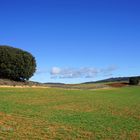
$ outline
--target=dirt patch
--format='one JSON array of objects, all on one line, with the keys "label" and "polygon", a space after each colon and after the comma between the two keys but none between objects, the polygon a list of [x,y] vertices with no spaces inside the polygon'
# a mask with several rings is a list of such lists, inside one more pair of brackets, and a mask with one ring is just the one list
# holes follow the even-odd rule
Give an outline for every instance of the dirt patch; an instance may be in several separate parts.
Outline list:
[{"label": "dirt patch", "polygon": [[16,86],[4,85],[0,85],[0,88],[50,88],[46,86]]},{"label": "dirt patch", "polygon": [[128,86],[129,84],[124,82],[122,83],[113,83],[105,84],[111,87],[117,87],[115,88],[119,87],[117,88]]}]

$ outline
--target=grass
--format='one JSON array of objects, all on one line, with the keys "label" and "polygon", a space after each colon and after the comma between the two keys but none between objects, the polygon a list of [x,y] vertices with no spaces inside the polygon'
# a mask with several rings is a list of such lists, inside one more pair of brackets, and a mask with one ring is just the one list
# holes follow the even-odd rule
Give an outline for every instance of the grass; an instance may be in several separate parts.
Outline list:
[{"label": "grass", "polygon": [[24,139],[22,140],[28,139],[47,140],[45,139],[64,140],[73,140],[77,139],[82,140],[106,139],[121,140],[136,140],[140,139],[140,87],[127,87],[123,88],[113,89],[89,90],[75,90],[55,89],[51,88],[49,89],[19,88],[0,88],[0,139]]}]

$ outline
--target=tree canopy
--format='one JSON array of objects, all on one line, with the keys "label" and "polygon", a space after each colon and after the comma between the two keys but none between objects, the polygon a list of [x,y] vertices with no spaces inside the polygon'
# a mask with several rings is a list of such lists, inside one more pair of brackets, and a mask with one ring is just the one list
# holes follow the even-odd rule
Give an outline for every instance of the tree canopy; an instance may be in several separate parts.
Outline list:
[{"label": "tree canopy", "polygon": [[138,85],[139,83],[139,78],[137,77],[131,77],[129,80],[129,84],[132,85]]},{"label": "tree canopy", "polygon": [[5,78],[17,81],[22,81],[27,80],[31,77],[32,77],[34,73],[36,70],[36,63],[35,59],[32,55],[32,54],[26,51],[16,48],[9,46],[0,46],[0,78]]}]

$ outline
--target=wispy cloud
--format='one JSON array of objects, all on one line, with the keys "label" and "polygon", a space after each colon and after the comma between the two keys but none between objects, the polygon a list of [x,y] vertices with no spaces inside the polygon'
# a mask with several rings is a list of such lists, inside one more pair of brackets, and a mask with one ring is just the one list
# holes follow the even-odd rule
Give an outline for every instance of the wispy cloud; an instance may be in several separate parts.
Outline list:
[{"label": "wispy cloud", "polygon": [[104,76],[111,75],[113,74],[111,73],[115,71],[119,68],[117,66],[113,65],[114,66],[110,66],[106,68],[101,69],[101,72]]},{"label": "wispy cloud", "polygon": [[44,69],[45,70],[37,70],[36,73],[38,75],[46,73],[50,72],[49,71]]},{"label": "wispy cloud", "polygon": [[108,74],[108,76],[111,75],[109,76],[113,75],[112,73],[118,69],[116,66],[109,66],[109,67],[101,69],[98,69],[93,67],[89,67],[75,68],[65,68],[53,67],[50,72],[51,76],[51,78],[93,78],[99,75],[107,76]]}]

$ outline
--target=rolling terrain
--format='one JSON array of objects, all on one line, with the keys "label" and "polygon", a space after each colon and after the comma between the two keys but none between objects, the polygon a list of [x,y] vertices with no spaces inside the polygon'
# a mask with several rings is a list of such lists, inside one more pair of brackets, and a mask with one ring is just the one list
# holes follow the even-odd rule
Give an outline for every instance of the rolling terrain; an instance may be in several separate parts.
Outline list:
[{"label": "rolling terrain", "polygon": [[[129,78],[131,77],[117,77],[115,78],[111,78],[98,81],[93,81],[77,84],[73,84],[57,83],[43,83],[31,81],[18,82],[6,79],[0,79],[0,86],[11,86],[16,87],[14,86],[29,87],[46,87],[55,88],[72,89],[83,89],[81,90],[88,89],[98,89],[102,88],[117,87],[121,87],[128,86],[129,84]],[[140,78],[139,76],[135,76],[139,78]]]}]

